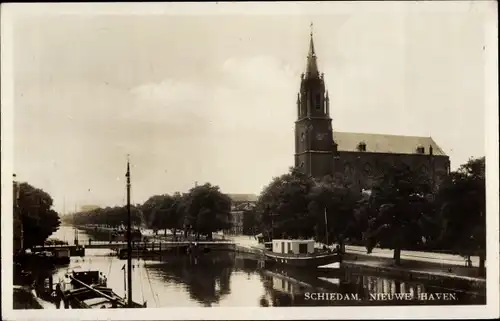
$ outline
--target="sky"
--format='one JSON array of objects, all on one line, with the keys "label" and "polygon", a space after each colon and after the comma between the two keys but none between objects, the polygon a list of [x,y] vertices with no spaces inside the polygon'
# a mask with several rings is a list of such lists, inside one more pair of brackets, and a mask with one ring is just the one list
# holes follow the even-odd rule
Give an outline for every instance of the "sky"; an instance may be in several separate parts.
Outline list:
[{"label": "sky", "polygon": [[472,157],[485,156],[485,18],[488,12],[497,8],[489,3],[440,3],[439,10],[426,2],[407,2],[372,10],[369,3],[331,3],[283,14],[260,7],[259,13],[243,14],[245,4],[237,4],[239,12],[185,14],[173,12],[100,14],[95,10],[87,13],[57,14],[57,3],[51,12],[37,15],[19,13],[12,21],[14,148],[14,169],[19,179],[44,190],[53,197],[56,210],[68,212],[83,205],[125,205],[125,176],[127,153],[132,165],[132,201],[139,204],[152,195],[189,190],[196,182],[217,184],[224,193],[259,193],[273,177],[283,174],[293,164],[296,100],[301,74],[305,69],[311,21],[320,71],[325,73],[334,130],[340,131],[405,135],[431,136],[450,158],[452,170]]}]

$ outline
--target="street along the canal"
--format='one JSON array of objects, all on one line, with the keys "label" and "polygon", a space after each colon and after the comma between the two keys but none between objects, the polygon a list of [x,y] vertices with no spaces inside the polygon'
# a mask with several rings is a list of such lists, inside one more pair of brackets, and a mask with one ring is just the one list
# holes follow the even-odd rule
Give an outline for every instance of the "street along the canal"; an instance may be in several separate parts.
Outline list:
[{"label": "street along the canal", "polygon": [[[433,304],[485,304],[485,296],[456,289],[446,289],[429,286],[420,282],[412,283],[376,276],[357,274],[339,268],[326,276],[318,274],[314,271],[300,272],[259,269],[256,261],[247,255],[226,251],[204,254],[197,258],[186,256],[174,256],[162,262],[156,261],[133,260],[133,299],[142,302],[147,300],[148,307],[187,307],[212,306],[235,307],[268,306],[308,306],[331,305]],[[125,294],[124,273],[122,269],[126,261],[113,256],[111,250],[99,249],[87,249],[85,258],[72,257],[69,265],[57,268],[53,273],[56,280],[70,269],[86,269],[99,270],[107,277],[108,283],[118,294]],[[62,226],[52,237],[72,243],[75,231],[72,227]],[[447,293],[452,295],[445,300],[436,300],[437,296],[424,298],[429,293]],[[89,237],[83,232],[79,230],[79,241],[85,245]],[[324,293],[341,294],[336,296],[316,296],[312,293]],[[396,293],[408,293],[405,297],[391,298]],[[407,300],[411,297],[422,300]]]}]

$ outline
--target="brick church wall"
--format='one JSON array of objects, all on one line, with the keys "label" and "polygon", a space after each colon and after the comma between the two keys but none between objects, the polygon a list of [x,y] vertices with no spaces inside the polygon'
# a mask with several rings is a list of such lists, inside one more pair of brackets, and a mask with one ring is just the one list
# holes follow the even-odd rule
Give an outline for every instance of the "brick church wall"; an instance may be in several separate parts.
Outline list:
[{"label": "brick church wall", "polygon": [[334,160],[333,171],[335,177],[343,177],[353,188],[360,189],[370,189],[376,181],[376,178],[384,174],[383,171],[388,166],[396,166],[400,164],[407,164],[412,170],[424,172],[437,187],[449,172],[449,157],[445,156],[410,154],[374,153],[360,152],[345,152],[339,151]]}]

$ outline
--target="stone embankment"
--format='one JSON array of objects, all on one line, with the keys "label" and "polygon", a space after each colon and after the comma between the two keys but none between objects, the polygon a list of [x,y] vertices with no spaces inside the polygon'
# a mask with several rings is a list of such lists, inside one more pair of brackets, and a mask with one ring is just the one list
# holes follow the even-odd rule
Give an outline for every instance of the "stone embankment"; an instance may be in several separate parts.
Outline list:
[{"label": "stone embankment", "polygon": [[483,292],[486,287],[486,278],[477,277],[477,268],[463,267],[453,265],[407,260],[401,260],[401,265],[395,266],[392,259],[377,257],[371,257],[369,255],[346,253],[341,266],[356,274],[369,273],[374,275],[387,276],[401,280],[407,281],[424,282],[429,285],[445,288],[458,288],[473,292]]},{"label": "stone embankment", "polygon": [[[368,255],[361,247],[347,246],[343,261],[340,266],[354,273],[365,274],[370,274],[391,277],[407,281],[424,282],[427,284],[441,287],[458,288],[473,292],[484,292],[486,285],[486,279],[478,276],[478,267],[465,267],[465,262],[461,257],[446,254],[408,251],[403,252],[401,258],[401,266],[394,266],[392,258],[392,251],[378,249]],[[231,239],[236,243],[235,250],[238,252],[258,255],[262,254],[262,250],[256,241],[247,237],[235,237]],[[477,264],[477,258],[473,258],[473,263]],[[327,274],[328,267],[327,265],[324,270]],[[334,268],[340,267],[336,263]]]}]

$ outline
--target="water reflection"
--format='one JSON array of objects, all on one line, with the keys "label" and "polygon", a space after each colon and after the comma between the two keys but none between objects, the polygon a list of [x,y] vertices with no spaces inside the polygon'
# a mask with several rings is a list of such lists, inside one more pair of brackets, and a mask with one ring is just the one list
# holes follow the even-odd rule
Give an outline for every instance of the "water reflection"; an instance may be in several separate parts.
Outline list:
[{"label": "water reflection", "polygon": [[[325,273],[284,269],[259,269],[256,261],[249,255],[222,251],[203,254],[197,257],[171,255],[161,262],[155,261],[133,260],[133,286],[134,300],[148,302],[148,307],[196,307],[223,306],[227,307],[256,306],[266,307],[281,306],[387,305],[393,304],[485,304],[485,295],[480,295],[431,287],[417,282],[404,282],[393,279],[355,273],[345,269],[338,269]],[[69,267],[60,268],[50,273],[61,274],[71,268],[97,269],[107,275],[108,283],[118,294],[125,293],[123,266],[126,261],[110,256],[108,250],[88,250],[85,258],[72,258]],[[387,300],[370,300],[371,295],[407,293],[416,296],[422,293],[434,293],[436,292],[451,292],[457,295],[457,301],[423,301]],[[319,300],[310,298],[311,293],[338,294],[342,296],[356,295],[360,300]],[[57,233],[70,233],[64,236],[67,241],[73,239],[71,227]],[[80,240],[86,239],[84,233],[80,232]]]},{"label": "water reflection", "polygon": [[189,297],[204,306],[208,307],[219,301],[231,293],[230,286],[230,280],[234,265],[234,253],[230,252],[222,252],[215,255],[202,255],[198,257],[181,256],[169,259],[167,262],[147,265],[163,282],[181,285],[189,292]]},{"label": "water reflection", "polygon": [[[348,305],[410,305],[423,304],[432,305],[455,304],[485,304],[485,296],[475,293],[469,293],[464,291],[445,289],[412,282],[405,282],[398,280],[383,278],[378,276],[356,275],[346,270],[339,269],[336,276],[327,277],[299,271],[293,272],[289,271],[265,270],[261,271],[263,285],[266,290],[265,294],[260,298],[259,305],[263,307],[272,306],[319,306]],[[447,293],[448,297],[442,298],[438,297],[443,293]]]}]

